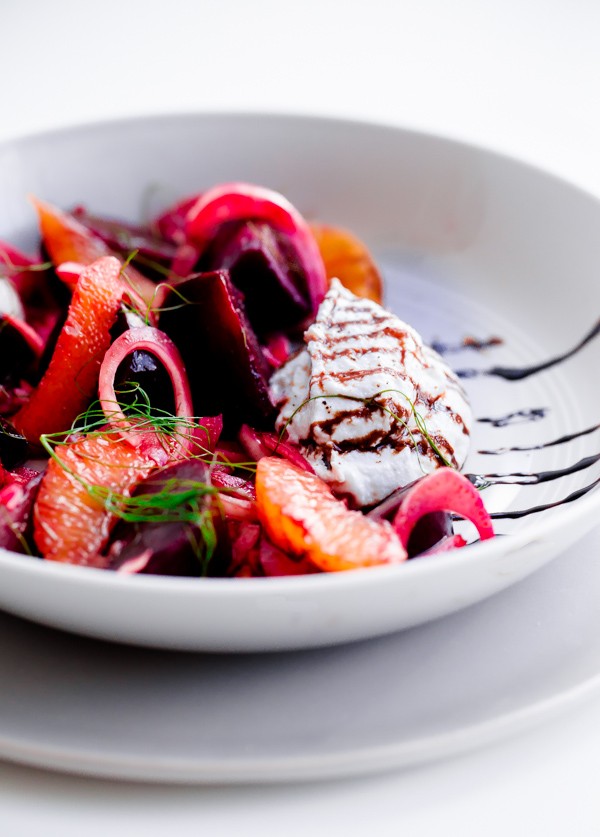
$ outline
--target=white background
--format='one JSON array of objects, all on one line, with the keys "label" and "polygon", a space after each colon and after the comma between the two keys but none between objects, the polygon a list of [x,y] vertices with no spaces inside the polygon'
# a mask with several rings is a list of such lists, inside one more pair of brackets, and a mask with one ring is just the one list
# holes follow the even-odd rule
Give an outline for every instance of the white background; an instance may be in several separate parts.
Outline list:
[{"label": "white background", "polygon": [[[0,139],[37,130],[115,116],[197,110],[268,110],[361,117],[429,130],[483,144],[548,168],[600,196],[600,3],[595,0],[337,0],[257,0],[114,2],[0,0]],[[396,774],[360,780],[269,788],[167,788],[88,781],[0,764],[0,834],[5,835],[156,834],[259,835],[456,835],[600,835],[600,695],[536,730],[468,756]],[[600,554],[600,530],[584,543]]]}]

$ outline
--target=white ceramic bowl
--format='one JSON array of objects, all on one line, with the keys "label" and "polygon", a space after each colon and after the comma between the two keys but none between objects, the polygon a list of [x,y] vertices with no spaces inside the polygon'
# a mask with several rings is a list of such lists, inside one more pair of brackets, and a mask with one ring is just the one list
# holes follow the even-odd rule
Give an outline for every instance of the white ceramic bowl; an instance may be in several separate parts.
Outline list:
[{"label": "white ceramic bowl", "polygon": [[[481,149],[396,128],[316,118],[246,115],[189,115],[112,122],[37,136],[0,145],[0,237],[26,247],[36,241],[34,215],[25,198],[29,192],[63,206],[84,202],[94,211],[136,220],[144,213],[150,196],[166,201],[224,180],[246,180],[268,185],[284,193],[307,215],[349,227],[365,239],[380,258],[387,281],[388,304],[430,340],[457,341],[465,337],[501,336],[505,342],[478,354],[468,349],[447,355],[456,368],[529,365],[541,362],[574,347],[594,324],[600,311],[600,205],[596,200],[548,174]],[[3,551],[0,555],[0,607],[33,620],[87,635],[136,644],[177,649],[241,651],[314,647],[381,635],[443,616],[499,591],[543,565],[595,524],[600,506],[600,491],[592,490],[568,503],[498,526],[506,536],[462,550],[400,565],[338,574],[273,579],[203,580],[124,575],[52,564]],[[559,365],[518,382],[483,376],[466,381],[477,418],[495,418],[535,408],[543,420],[526,422],[514,417],[504,428],[478,421],[467,471],[478,473],[525,473],[563,470],[598,452],[599,434],[593,431],[557,446],[491,455],[476,451],[512,447],[534,447],[595,426],[600,419],[600,398],[596,384],[600,343],[597,339]],[[535,485],[498,485],[486,491],[486,506],[495,512],[557,503],[598,479],[598,467],[592,463],[576,472]]]}]

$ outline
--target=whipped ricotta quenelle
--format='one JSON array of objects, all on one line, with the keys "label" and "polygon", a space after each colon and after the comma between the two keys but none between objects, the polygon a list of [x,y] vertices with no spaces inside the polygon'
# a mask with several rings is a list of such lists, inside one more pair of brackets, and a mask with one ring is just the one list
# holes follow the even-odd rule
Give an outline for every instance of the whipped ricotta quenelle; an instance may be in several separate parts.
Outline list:
[{"label": "whipped ricotta quenelle", "polygon": [[276,425],[280,431],[286,426],[290,440],[298,444],[318,475],[336,491],[350,498],[357,507],[374,505],[395,490],[436,469],[442,462],[431,442],[451,465],[461,468],[467,456],[472,415],[463,390],[457,378],[437,353],[425,345],[415,330],[373,301],[355,296],[334,279],[313,323],[304,335],[305,347],[274,373],[271,382],[271,396],[279,412]]}]

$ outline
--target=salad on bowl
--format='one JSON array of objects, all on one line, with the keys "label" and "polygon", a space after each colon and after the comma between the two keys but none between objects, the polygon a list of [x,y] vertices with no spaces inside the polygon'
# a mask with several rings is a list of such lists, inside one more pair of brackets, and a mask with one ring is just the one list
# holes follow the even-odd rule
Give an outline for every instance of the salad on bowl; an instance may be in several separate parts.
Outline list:
[{"label": "salad on bowl", "polygon": [[382,307],[382,278],[368,250],[352,233],[337,227],[309,223],[283,195],[263,187],[239,182],[220,184],[178,202],[143,226],[94,215],[81,205],[67,212],[35,198],[41,233],[41,254],[31,255],[0,241],[0,547],[49,561],[134,574],[236,578],[303,575],[399,563],[466,546],[467,540],[452,527],[455,516],[470,520],[482,541],[495,535],[476,480],[459,473],[467,457],[473,417],[464,389],[444,359],[408,324]]}]

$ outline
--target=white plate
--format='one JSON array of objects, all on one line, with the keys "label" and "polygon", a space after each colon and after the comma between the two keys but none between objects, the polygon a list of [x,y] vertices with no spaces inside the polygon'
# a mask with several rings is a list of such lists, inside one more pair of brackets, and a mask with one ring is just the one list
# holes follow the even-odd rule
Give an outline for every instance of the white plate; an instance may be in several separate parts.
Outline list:
[{"label": "white plate", "polygon": [[600,687],[600,564],[597,559],[600,534],[598,530],[565,556],[519,585],[490,600],[436,622],[384,638],[338,648],[269,655],[189,655],[105,644],[53,631],[0,615],[0,667],[3,685],[0,694],[0,756],[24,763],[107,777],[212,783],[278,781],[352,775],[414,764],[454,754],[490,742],[548,718],[592,694]]},{"label": "white plate", "polygon": [[[33,215],[23,197],[30,192],[64,206],[84,201],[97,212],[136,218],[142,213],[151,185],[169,190],[169,197],[190,193],[217,181],[241,179],[263,183],[282,191],[308,215],[351,227],[366,239],[383,259],[391,307],[418,327],[427,339],[501,336],[505,343],[479,355],[467,351],[449,356],[457,367],[538,363],[573,347],[596,322],[600,309],[600,206],[596,200],[547,174],[483,150],[403,130],[311,118],[197,115],[116,122],[40,136],[0,146],[0,230],[2,237],[24,245],[35,240]],[[5,553],[0,555],[0,607],[42,622],[93,636],[159,647],[202,650],[269,650],[318,646],[384,634],[450,613],[500,590],[540,567],[593,525],[600,503],[600,492],[593,491],[567,505],[499,527],[511,536],[402,566],[289,579],[203,580],[121,576],[94,570],[59,566]],[[491,377],[466,380],[477,417],[495,418],[521,409],[542,408],[548,412],[543,421],[497,428],[478,422],[474,434],[474,453],[467,465],[468,471],[527,472],[565,468],[598,452],[598,432],[543,450],[493,456],[476,454],[476,450],[546,442],[595,425],[600,417],[600,400],[596,383],[600,341],[596,339],[566,362],[518,383]],[[598,465],[536,486],[499,486],[488,490],[486,503],[492,512],[557,502],[599,478]]]}]

